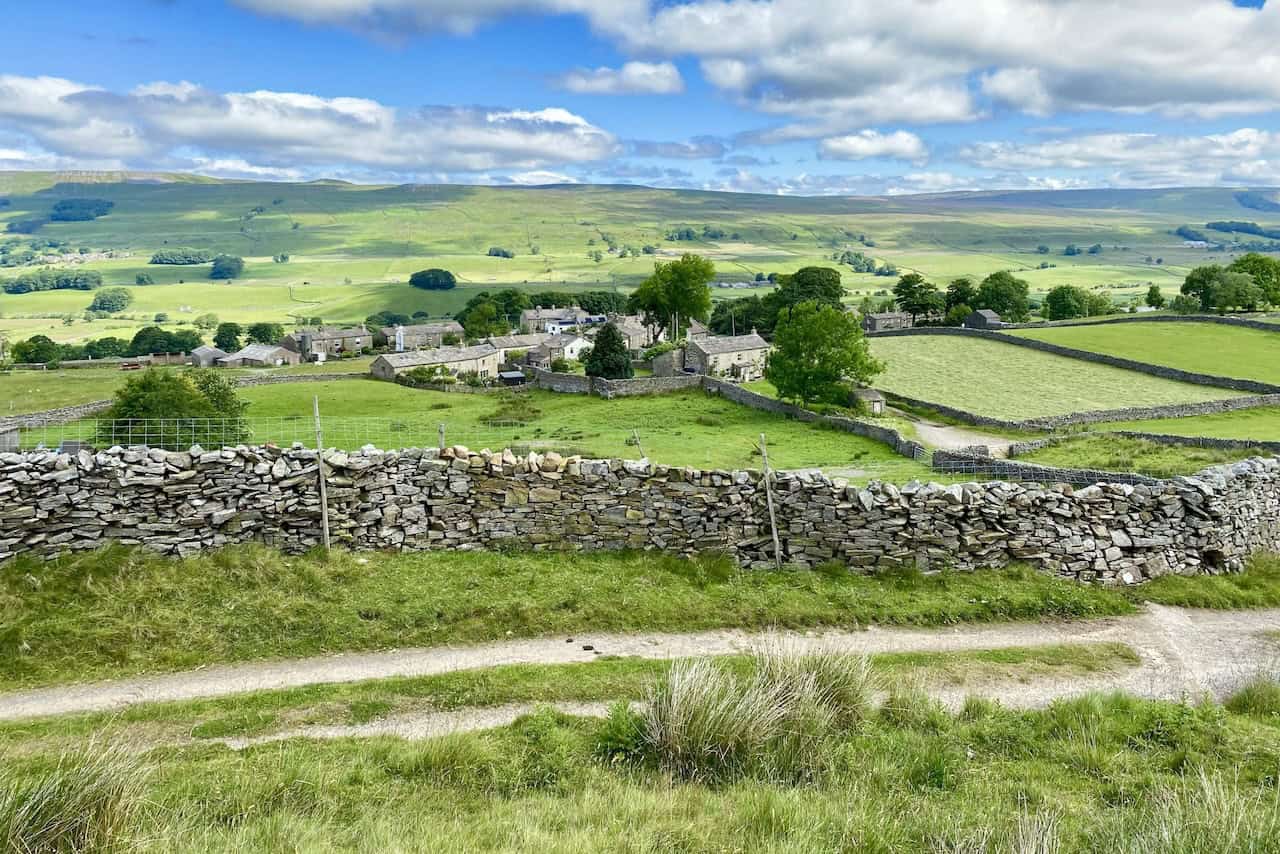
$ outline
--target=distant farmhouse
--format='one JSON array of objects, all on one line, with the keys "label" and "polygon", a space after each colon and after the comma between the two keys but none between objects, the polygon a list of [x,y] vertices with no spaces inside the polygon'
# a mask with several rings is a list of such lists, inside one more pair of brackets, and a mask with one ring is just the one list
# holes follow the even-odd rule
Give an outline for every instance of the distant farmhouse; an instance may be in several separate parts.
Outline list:
[{"label": "distant farmhouse", "polygon": [[378,379],[393,380],[401,373],[420,367],[440,367],[452,375],[473,374],[482,378],[497,377],[500,361],[499,352],[490,342],[473,346],[454,348],[444,348],[390,353],[379,356],[371,363],[370,373]]},{"label": "distant farmhouse", "polygon": [[300,355],[304,361],[313,361],[322,360],[321,356],[336,356],[346,353],[357,353],[365,348],[373,346],[373,335],[362,327],[341,328],[331,327],[322,327],[314,330],[299,330],[285,336],[280,340],[280,346]]},{"label": "distant farmhouse", "polygon": [[577,306],[544,308],[540,306],[530,309],[522,310],[520,317],[520,330],[525,333],[541,333],[559,334],[571,331],[576,331],[586,326],[603,324],[607,318],[602,315],[592,315]]},{"label": "distant farmhouse", "polygon": [[862,327],[864,331],[870,333],[909,328],[913,326],[912,315],[902,312],[884,312],[882,313],[873,313],[865,315],[862,320]]},{"label": "distant farmhouse", "polygon": [[993,310],[983,309],[974,311],[965,319],[963,324],[965,328],[985,330],[1001,329],[1004,325],[999,314]]},{"label": "distant farmhouse", "polygon": [[460,341],[466,336],[462,325],[455,320],[430,323],[384,327],[380,329],[375,337],[375,345],[390,348],[397,352],[443,346],[445,337],[452,337]]},{"label": "distant farmhouse", "polygon": [[689,341],[686,347],[684,366],[686,371],[718,377],[724,377],[743,382],[757,380],[763,378],[766,359],[770,345],[753,330],[750,334],[739,336],[703,336]]},{"label": "distant farmhouse", "polygon": [[232,368],[255,367],[272,367],[298,364],[301,359],[300,354],[279,345],[261,344],[249,344],[238,351],[216,360],[215,364],[220,367]]}]

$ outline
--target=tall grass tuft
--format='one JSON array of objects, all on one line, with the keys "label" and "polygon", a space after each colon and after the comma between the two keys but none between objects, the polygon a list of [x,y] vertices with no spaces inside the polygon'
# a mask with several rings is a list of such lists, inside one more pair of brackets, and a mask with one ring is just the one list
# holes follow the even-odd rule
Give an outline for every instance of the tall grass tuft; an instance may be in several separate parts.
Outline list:
[{"label": "tall grass tuft", "polygon": [[144,770],[138,759],[113,749],[97,749],[92,746],[80,755],[63,755],[54,767],[42,772],[19,773],[11,769],[0,770],[0,850],[24,854],[51,854],[121,851],[130,846],[143,804]]},{"label": "tall grass tuft", "polygon": [[1280,851],[1280,790],[1245,789],[1229,778],[1200,771],[1198,775],[1187,777],[1175,787],[1160,794],[1153,807],[1138,823],[1137,828],[1128,828],[1105,850],[1123,850],[1132,854],[1258,854]]},{"label": "tall grass tuft", "polygon": [[824,770],[828,747],[836,734],[867,717],[875,688],[868,664],[862,657],[833,652],[799,652],[774,645],[756,654],[753,675],[738,678],[710,660],[679,661],[650,694],[640,729],[647,750],[660,767],[684,779],[715,783],[743,776],[790,782],[812,780]]},{"label": "tall grass tuft", "polygon": [[1225,706],[1230,712],[1266,719],[1280,719],[1280,680],[1274,677],[1259,676],[1253,679],[1227,699]]}]

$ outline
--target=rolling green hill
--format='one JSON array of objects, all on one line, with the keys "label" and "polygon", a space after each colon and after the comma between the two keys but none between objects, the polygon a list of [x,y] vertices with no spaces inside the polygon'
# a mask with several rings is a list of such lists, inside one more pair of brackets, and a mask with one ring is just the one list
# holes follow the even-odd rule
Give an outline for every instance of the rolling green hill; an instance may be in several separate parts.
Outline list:
[{"label": "rolling green hill", "polygon": [[[2,173],[0,179],[0,224],[46,218],[60,199],[99,199],[113,203],[108,214],[86,222],[47,222],[31,234],[0,234],[0,242],[21,251],[49,240],[61,242],[57,264],[85,261],[112,285],[133,286],[137,274],[148,273],[157,284],[135,288],[135,305],[121,318],[88,322],[75,318],[90,301],[80,291],[0,296],[0,333],[14,339],[40,332],[60,340],[129,334],[163,311],[176,321],[210,310],[229,320],[290,320],[291,315],[321,316],[332,321],[356,321],[377,310],[452,312],[478,289],[508,286],[539,288],[562,285],[630,289],[649,272],[654,261],[689,251],[709,256],[725,281],[753,279],[757,273],[789,272],[807,264],[834,264],[831,253],[850,249],[938,281],[1010,268],[1030,281],[1036,293],[1065,282],[1136,298],[1153,282],[1173,293],[1191,266],[1224,257],[1186,248],[1170,230],[1215,219],[1275,220],[1276,215],[1244,207],[1229,189],[974,193],[886,198],[807,198],[607,186],[512,188],[460,186],[369,186],[330,181],[295,184],[217,180],[183,175],[107,173]],[[148,265],[154,251],[180,246],[244,256],[248,267],[234,285],[208,281],[208,268]],[[411,272],[427,266],[443,266],[457,273],[461,287],[447,295],[413,291],[404,284]],[[851,299],[886,290],[894,280],[844,269]],[[1103,245],[1101,255],[1062,256],[1066,244]],[[670,240],[671,231],[691,229],[695,240]],[[515,258],[489,257],[491,246],[512,251]],[[742,295],[725,289],[716,296]]]}]

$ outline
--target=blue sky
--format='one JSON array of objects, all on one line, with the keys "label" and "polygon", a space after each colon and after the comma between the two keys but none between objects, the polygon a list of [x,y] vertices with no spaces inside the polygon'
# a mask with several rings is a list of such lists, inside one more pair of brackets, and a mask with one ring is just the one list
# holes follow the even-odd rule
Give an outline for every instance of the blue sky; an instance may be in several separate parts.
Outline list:
[{"label": "blue sky", "polygon": [[175,170],[285,180],[335,177],[367,182],[540,183],[574,181],[807,194],[882,194],[962,189],[1111,186],[1280,185],[1280,9],[1274,4],[1220,0],[915,0],[254,0],[94,0],[49,12],[49,1],[7,0],[9,26],[0,37],[0,168]]}]

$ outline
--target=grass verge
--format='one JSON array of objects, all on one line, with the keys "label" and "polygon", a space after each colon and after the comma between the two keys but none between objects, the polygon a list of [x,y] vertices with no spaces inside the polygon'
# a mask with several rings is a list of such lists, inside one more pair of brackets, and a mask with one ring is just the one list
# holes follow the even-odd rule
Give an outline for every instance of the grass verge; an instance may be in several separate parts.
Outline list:
[{"label": "grass verge", "polygon": [[1245,573],[1214,576],[1167,576],[1156,579],[1133,590],[1132,594],[1140,600],[1169,606],[1221,609],[1280,608],[1280,555],[1258,555],[1252,559]]},{"label": "grass verge", "polygon": [[729,627],[752,629],[862,626],[868,624],[932,626],[987,621],[1101,617],[1133,612],[1133,603],[1121,592],[1077,585],[1020,567],[997,571],[856,575],[846,571],[765,573],[740,571],[724,558],[685,560],[649,553],[570,554],[461,552],[287,556],[263,546],[245,545],[176,560],[118,547],[46,561],[16,560],[0,576],[0,671],[0,689],[188,668],[214,663],[587,632],[677,632]]}]

